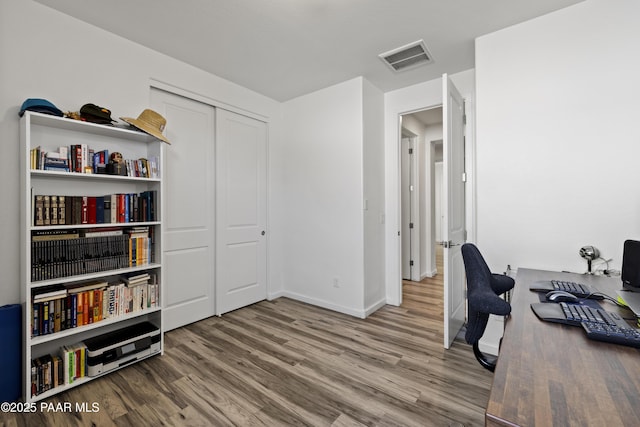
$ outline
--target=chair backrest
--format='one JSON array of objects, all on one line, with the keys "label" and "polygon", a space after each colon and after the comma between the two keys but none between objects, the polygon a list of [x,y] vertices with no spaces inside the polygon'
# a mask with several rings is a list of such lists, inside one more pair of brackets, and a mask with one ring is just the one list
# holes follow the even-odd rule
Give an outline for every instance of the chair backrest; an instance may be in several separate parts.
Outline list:
[{"label": "chair backrest", "polygon": [[497,295],[513,287],[513,279],[501,276],[507,280],[496,277],[490,271],[478,248],[474,244],[466,243],[461,247],[467,280],[468,320],[465,340],[470,344],[477,344],[485,331],[490,314],[501,315],[508,315],[511,310],[510,304]]}]

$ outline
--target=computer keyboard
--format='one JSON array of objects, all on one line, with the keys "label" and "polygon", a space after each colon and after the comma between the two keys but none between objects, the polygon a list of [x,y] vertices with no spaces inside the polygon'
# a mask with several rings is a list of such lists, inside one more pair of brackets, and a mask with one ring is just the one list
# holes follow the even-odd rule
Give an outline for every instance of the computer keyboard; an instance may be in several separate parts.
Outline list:
[{"label": "computer keyboard", "polygon": [[559,303],[568,324],[578,325],[584,322],[607,324],[617,324],[618,320],[624,322],[616,313],[606,311],[602,309],[576,304],[568,304],[564,302]]},{"label": "computer keyboard", "polygon": [[555,280],[551,280],[551,283],[554,289],[563,291],[568,292],[580,298],[586,298],[592,296],[594,289],[589,286],[578,283],[566,281]]},{"label": "computer keyboard", "polygon": [[622,325],[613,325],[604,323],[592,322],[583,322],[582,325],[589,339],[639,348],[640,348],[640,331],[627,325],[626,323]]},{"label": "computer keyboard", "polygon": [[603,309],[591,307],[587,305],[561,302],[557,304],[547,303],[532,303],[531,307],[534,312],[541,320],[583,327],[589,339],[640,348],[640,330],[630,326],[621,316],[614,312],[607,311]]}]

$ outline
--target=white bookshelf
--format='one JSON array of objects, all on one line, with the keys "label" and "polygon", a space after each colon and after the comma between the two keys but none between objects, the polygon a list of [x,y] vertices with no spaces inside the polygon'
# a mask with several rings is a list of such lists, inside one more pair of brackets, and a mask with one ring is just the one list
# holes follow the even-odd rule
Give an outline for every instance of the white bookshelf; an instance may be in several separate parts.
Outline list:
[{"label": "white bookshelf", "polygon": [[[62,346],[69,345],[141,322],[150,322],[160,329],[160,350],[147,357],[163,353],[164,344],[163,323],[163,288],[161,227],[162,223],[161,203],[163,195],[162,171],[163,143],[150,135],[130,129],[101,125],[27,111],[20,121],[20,170],[21,199],[20,204],[21,301],[23,308],[23,396],[25,403],[40,400],[92,380],[94,377],[83,377],[33,396],[31,392],[32,376],[31,361],[47,354],[58,354]],[[70,286],[96,280],[112,283],[124,276],[144,273],[148,272],[156,277],[159,288],[155,307],[150,307],[71,328],[62,328],[51,333],[33,336],[33,313],[32,306],[33,294],[39,290],[58,285]],[[117,268],[51,278],[33,277],[32,236],[34,232],[48,231],[61,233],[67,230],[74,230],[80,233],[89,229],[129,229],[135,227],[147,227],[153,231],[154,241],[151,253],[147,253],[145,262],[141,265]],[[34,214],[34,195],[55,195],[100,197],[109,194],[138,194],[152,190],[155,195],[155,220],[130,222],[69,224],[69,217],[65,225],[35,225]],[[32,169],[31,150],[39,146],[42,151],[57,151],[59,147],[68,147],[77,144],[85,144],[97,151],[119,152],[127,159],[156,158],[159,170],[157,177],[152,178],[41,170]]]}]

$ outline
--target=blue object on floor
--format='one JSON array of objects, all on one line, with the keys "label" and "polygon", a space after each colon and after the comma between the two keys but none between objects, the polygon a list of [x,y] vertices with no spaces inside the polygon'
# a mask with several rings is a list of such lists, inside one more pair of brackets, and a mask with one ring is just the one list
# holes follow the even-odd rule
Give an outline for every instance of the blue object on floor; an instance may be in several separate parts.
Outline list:
[{"label": "blue object on floor", "polygon": [[0,402],[12,402],[17,400],[21,397],[22,347],[21,304],[13,304],[0,307],[0,343],[2,343],[0,354],[0,389]]}]

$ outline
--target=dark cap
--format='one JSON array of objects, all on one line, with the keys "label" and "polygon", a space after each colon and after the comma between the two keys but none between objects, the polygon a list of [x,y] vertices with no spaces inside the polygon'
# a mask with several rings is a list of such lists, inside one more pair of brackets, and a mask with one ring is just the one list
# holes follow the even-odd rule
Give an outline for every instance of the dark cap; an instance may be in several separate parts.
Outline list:
[{"label": "dark cap", "polygon": [[60,110],[53,104],[47,100],[43,99],[35,98],[27,98],[23,103],[20,110],[19,115],[21,118],[26,110],[33,111],[62,117],[64,113]]},{"label": "dark cap", "polygon": [[81,107],[80,112],[81,117],[87,121],[99,124],[111,124],[114,120],[111,119],[111,112],[109,109],[92,104],[86,104]]}]

